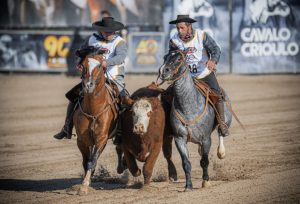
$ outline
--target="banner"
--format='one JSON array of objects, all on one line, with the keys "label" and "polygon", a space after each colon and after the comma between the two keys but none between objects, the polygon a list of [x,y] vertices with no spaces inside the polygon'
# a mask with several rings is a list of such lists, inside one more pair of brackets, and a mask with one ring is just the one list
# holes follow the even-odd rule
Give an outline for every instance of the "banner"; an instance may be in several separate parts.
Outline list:
[{"label": "banner", "polygon": [[0,31],[0,70],[34,71],[56,71],[60,72],[65,71],[68,66],[67,62],[69,57],[74,58],[74,52],[70,52],[70,49],[76,50],[84,40],[73,40],[77,36],[71,31],[67,32],[67,31],[30,31]]},{"label": "banner", "polygon": [[164,37],[165,39],[164,33],[154,32],[139,32],[137,33],[130,33],[128,37],[129,54],[129,58],[127,66],[129,72],[157,72],[159,67],[163,64],[163,57],[165,53],[164,44]]},{"label": "banner", "polygon": [[300,32],[300,1],[276,0],[271,1],[267,0],[245,0],[242,2],[233,1],[233,37],[232,41],[233,47],[233,72],[238,73],[299,73],[300,69],[300,52],[299,48]]},{"label": "banner", "polygon": [[175,20],[178,14],[189,14],[189,16],[198,21],[192,24],[194,28],[198,28],[206,31],[209,35],[213,37],[220,47],[222,52],[219,63],[217,66],[218,72],[227,73],[230,71],[229,64],[230,51],[229,44],[229,32],[230,26],[228,5],[228,1],[220,0],[165,0],[164,19],[164,25],[166,38],[168,43],[170,38],[176,31],[176,27],[173,25],[169,25],[169,21]]},{"label": "banner", "polygon": [[93,22],[100,20],[105,15],[113,16],[117,20],[128,26],[147,26],[156,25],[158,28],[162,23],[162,7],[163,1],[159,0],[145,0],[141,1],[133,0],[115,0],[113,1],[105,0],[31,0],[0,0],[0,9],[1,13],[0,18],[0,25],[6,28],[13,27],[25,28],[40,27],[91,27]]}]

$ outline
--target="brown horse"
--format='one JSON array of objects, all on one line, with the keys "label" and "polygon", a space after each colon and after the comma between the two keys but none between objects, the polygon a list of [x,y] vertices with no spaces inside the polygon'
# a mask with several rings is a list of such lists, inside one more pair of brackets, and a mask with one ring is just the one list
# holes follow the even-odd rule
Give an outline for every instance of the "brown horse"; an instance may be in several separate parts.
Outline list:
[{"label": "brown horse", "polygon": [[83,67],[82,74],[82,83],[84,92],[84,96],[82,102],[78,103],[79,107],[74,115],[74,120],[77,136],[77,144],[82,156],[83,160],[82,162],[85,173],[84,179],[78,193],[81,194],[87,194],[91,179],[96,167],[98,157],[100,156],[106,145],[108,140],[115,131],[116,124],[117,122],[118,112],[115,98],[111,96],[110,92],[106,84],[105,72],[101,66],[102,56],[96,54],[94,55],[87,55],[82,63]]}]

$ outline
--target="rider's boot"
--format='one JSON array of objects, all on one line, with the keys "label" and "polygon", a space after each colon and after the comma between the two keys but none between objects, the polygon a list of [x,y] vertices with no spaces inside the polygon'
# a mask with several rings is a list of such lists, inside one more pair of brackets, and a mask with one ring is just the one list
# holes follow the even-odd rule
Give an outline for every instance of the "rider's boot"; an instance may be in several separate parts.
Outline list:
[{"label": "rider's boot", "polygon": [[[119,114],[120,116],[127,108],[132,106],[133,102],[133,100],[126,94],[123,93],[125,92],[121,92],[120,97],[120,102],[119,109],[120,107]],[[114,139],[113,144],[118,145],[120,145],[122,140],[122,128],[120,118],[117,125],[117,132]]]},{"label": "rider's boot", "polygon": [[227,126],[225,122],[224,109],[224,104],[222,99],[219,99],[217,103],[216,104],[216,108],[219,115],[218,119],[219,125],[219,131],[223,137],[228,136],[229,134],[228,126]]},{"label": "rider's boot", "polygon": [[72,102],[69,102],[67,109],[66,117],[64,126],[63,127],[61,131],[55,135],[54,134],[54,138],[59,139],[59,140],[64,138],[71,139],[72,135],[73,123],[73,118],[75,106],[76,104]]}]

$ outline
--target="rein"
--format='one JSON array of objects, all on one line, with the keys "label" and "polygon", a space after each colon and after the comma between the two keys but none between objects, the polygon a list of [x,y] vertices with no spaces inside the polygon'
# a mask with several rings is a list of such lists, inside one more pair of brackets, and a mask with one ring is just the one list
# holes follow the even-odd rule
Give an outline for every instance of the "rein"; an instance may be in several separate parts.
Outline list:
[{"label": "rein", "polygon": [[[184,126],[186,128],[187,128],[188,133],[187,138],[187,142],[190,142],[192,137],[192,131],[190,127],[192,125],[196,124],[204,115],[207,109],[208,104],[209,100],[209,91],[207,91],[206,94],[204,94],[206,98],[205,101],[205,105],[201,113],[198,115],[193,119],[189,121],[186,121],[183,116],[181,116],[179,112],[175,109],[174,101],[174,97],[172,103],[172,109],[174,112],[176,116]],[[173,79],[168,80],[170,84],[173,84],[184,76],[188,70],[188,66],[183,64],[186,63],[182,60],[180,64],[174,69],[174,75],[178,74],[180,68],[184,66],[184,71],[181,73],[176,77]],[[181,54],[182,58],[183,59],[184,59],[184,55],[182,51],[178,50],[177,52],[178,52]],[[157,79],[160,78],[160,71]],[[165,82],[163,81],[162,83],[156,85],[158,85],[158,86]]]},{"label": "rein", "polygon": [[[182,78],[188,69],[187,70],[188,66],[187,65],[183,66],[186,68],[184,70],[177,78],[173,79],[169,79],[168,82],[169,84],[173,84],[174,83],[181,78]],[[178,73],[179,70],[184,64],[185,63],[183,59],[180,64],[175,68],[174,75]],[[157,82],[159,78],[161,79],[160,75],[161,77],[160,71],[161,67],[160,66],[158,76],[156,80],[156,84],[158,88],[160,86],[166,81],[162,81],[162,82],[158,84]],[[181,55],[184,60],[184,55],[180,50],[176,51],[179,52]]]}]

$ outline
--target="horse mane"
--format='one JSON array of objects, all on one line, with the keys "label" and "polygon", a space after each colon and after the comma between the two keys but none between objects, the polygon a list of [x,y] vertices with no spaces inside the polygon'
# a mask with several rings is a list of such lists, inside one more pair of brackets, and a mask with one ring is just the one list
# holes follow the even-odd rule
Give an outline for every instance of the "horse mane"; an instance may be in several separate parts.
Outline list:
[{"label": "horse mane", "polygon": [[76,50],[75,55],[80,58],[84,59],[87,56],[92,54],[97,55],[101,55],[105,53],[105,51],[94,47],[95,46],[89,46]]}]

